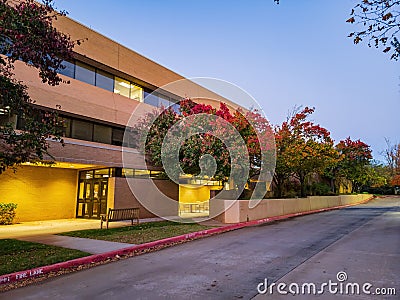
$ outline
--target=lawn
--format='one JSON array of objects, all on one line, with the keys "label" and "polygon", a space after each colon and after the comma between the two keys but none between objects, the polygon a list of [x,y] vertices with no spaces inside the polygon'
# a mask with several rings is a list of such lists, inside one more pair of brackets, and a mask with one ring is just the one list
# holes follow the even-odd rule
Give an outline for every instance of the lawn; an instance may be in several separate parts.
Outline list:
[{"label": "lawn", "polygon": [[197,224],[195,223],[180,223],[165,221],[161,221],[159,222],[151,222],[138,225],[107,229],[95,229],[75,231],[63,233],[59,235],[84,238],[96,239],[110,241],[121,242],[135,244],[139,244],[171,237],[207,229],[212,227]]},{"label": "lawn", "polygon": [[11,239],[0,239],[0,275],[2,275],[48,265],[73,259],[90,255],[92,254],[76,250],[30,242]]}]

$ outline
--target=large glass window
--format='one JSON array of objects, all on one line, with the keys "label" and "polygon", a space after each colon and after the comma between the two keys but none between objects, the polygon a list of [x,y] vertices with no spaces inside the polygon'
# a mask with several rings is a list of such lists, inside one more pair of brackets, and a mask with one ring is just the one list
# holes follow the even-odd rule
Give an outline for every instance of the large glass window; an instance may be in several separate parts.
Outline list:
[{"label": "large glass window", "polygon": [[96,86],[97,86],[106,90],[113,92],[114,88],[114,77],[113,75],[98,69],[96,71]]},{"label": "large glass window", "polygon": [[162,107],[167,108],[172,104],[169,100],[169,97],[162,95],[160,95],[159,98],[159,106]]},{"label": "large glass window", "polygon": [[75,76],[75,64],[67,61],[63,61],[62,64],[65,68],[62,69],[61,67],[58,71],[58,73],[72,78],[76,77]]},{"label": "large glass window", "polygon": [[159,101],[158,97],[151,93],[147,92],[145,92],[144,95],[145,95],[144,102],[147,104],[158,107],[159,103]]},{"label": "large glass window", "polygon": [[71,128],[71,137],[74,138],[83,140],[92,141],[93,131],[93,124],[85,121],[77,120],[73,120]]},{"label": "large glass window", "polygon": [[75,73],[75,79],[85,82],[92,85],[95,85],[95,68],[91,66],[78,61],[76,62]]},{"label": "large glass window", "polygon": [[131,84],[130,98],[140,102],[143,102],[143,89],[137,85]]},{"label": "large glass window", "polygon": [[111,144],[112,129],[111,127],[102,125],[94,124],[93,139],[94,142],[104,143],[109,144]]},{"label": "large glass window", "polygon": [[129,98],[130,96],[130,82],[121,78],[117,77],[115,77],[114,84],[114,93],[116,93]]}]

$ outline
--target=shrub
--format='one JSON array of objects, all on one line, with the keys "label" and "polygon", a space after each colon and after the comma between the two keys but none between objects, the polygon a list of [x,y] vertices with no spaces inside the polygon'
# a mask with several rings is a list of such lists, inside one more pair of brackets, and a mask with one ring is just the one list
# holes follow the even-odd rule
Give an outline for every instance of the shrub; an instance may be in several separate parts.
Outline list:
[{"label": "shrub", "polygon": [[0,225],[11,225],[15,217],[16,213],[17,204],[13,203],[0,203]]}]

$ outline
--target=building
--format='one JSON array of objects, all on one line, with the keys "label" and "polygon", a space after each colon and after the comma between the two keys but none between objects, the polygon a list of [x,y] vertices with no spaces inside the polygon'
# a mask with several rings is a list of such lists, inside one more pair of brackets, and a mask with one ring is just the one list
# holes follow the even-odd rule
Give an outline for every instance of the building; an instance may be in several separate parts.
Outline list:
[{"label": "building", "polygon": [[[60,31],[70,34],[72,40],[86,40],[74,49],[74,61],[65,62],[66,69],[60,71],[61,77],[71,82],[54,87],[42,83],[38,76],[37,71],[20,62],[16,63],[15,73],[17,78],[23,81],[29,88],[29,93],[35,104],[44,110],[61,105],[61,115],[64,119],[64,148],[57,142],[50,142],[50,152],[56,161],[52,167],[26,164],[15,173],[9,170],[1,175],[0,190],[1,202],[12,202],[18,204],[16,221],[26,221],[67,218],[97,218],[109,208],[141,207],[141,218],[153,217],[152,213],[143,208],[129,189],[126,177],[136,182],[135,188],[146,190],[146,184],[150,179],[168,196],[176,200],[176,204],[163,208],[166,216],[177,215],[179,211],[179,202],[207,201],[211,189],[216,189],[212,185],[196,189],[189,185],[179,186],[168,180],[160,178],[161,171],[156,169],[151,170],[133,159],[130,166],[123,166],[121,149],[125,127],[133,111],[142,112],[134,117],[140,118],[143,113],[151,110],[156,106],[177,106],[176,101],[186,96],[189,89],[202,90],[202,95],[210,95],[210,99],[219,99],[233,106],[229,101],[193,83],[180,90],[167,90],[157,94],[152,93],[167,84],[184,78],[172,71],[88,28],[66,17],[60,17],[54,24]],[[133,157],[140,154],[132,148],[131,153]],[[148,194],[149,198],[154,199],[154,195]],[[21,126],[19,119],[16,126]]]}]

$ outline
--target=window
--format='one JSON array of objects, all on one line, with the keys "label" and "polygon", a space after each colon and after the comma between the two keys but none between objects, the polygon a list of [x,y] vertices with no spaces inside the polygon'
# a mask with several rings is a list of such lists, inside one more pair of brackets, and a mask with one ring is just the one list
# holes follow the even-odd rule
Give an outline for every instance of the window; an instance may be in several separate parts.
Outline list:
[{"label": "window", "polygon": [[138,146],[138,132],[133,130],[127,129],[124,133],[124,142],[123,146],[126,147],[133,148],[137,148]]},{"label": "window", "polygon": [[94,178],[105,178],[110,177],[110,169],[108,168],[104,168],[106,169],[102,169],[94,170]]},{"label": "window", "polygon": [[94,124],[93,137],[93,141],[96,142],[102,143],[111,144],[112,129],[111,127],[102,125]]},{"label": "window", "polygon": [[90,123],[85,121],[77,120],[73,120],[71,128],[71,137],[77,139],[92,141],[93,129],[93,124]]},{"label": "window", "polygon": [[112,145],[122,146],[123,142],[124,130],[115,128],[113,128],[112,131]]},{"label": "window", "polygon": [[114,91],[114,79],[113,75],[98,69],[96,71],[96,86],[112,92]]},{"label": "window", "polygon": [[130,98],[140,102],[143,102],[143,89],[137,85],[131,84]]},{"label": "window", "polygon": [[121,78],[117,77],[115,77],[114,86],[114,93],[116,93],[129,98],[130,96],[130,82]]},{"label": "window", "polygon": [[147,92],[146,93],[145,91],[144,96],[145,94],[144,103],[154,106],[158,107],[159,101],[158,97],[151,93]]},{"label": "window", "polygon": [[63,61],[62,64],[65,68],[62,69],[61,67],[58,71],[58,73],[72,78],[76,77],[75,76],[75,64],[67,61]]},{"label": "window", "polygon": [[61,122],[62,122],[61,132],[62,136],[67,137],[71,137],[71,122],[72,122],[70,118],[67,118],[63,117]]},{"label": "window", "polygon": [[162,95],[160,95],[159,98],[159,107],[167,108],[172,104],[169,100],[169,97]]},{"label": "window", "polygon": [[75,79],[88,83],[88,84],[95,85],[95,68],[89,65],[77,61],[76,63],[75,72]]}]

